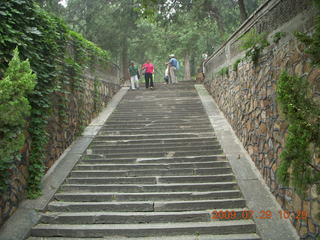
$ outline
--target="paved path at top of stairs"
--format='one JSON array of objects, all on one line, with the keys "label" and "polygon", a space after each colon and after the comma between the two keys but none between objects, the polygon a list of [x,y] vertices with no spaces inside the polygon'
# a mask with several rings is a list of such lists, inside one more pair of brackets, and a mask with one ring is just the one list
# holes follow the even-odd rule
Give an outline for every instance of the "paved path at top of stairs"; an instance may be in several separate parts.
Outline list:
[{"label": "paved path at top of stairs", "polygon": [[252,219],[246,219],[248,213],[245,200],[240,191],[228,161],[216,137],[212,127],[195,89],[191,82],[184,82],[176,85],[162,86],[153,90],[143,90],[129,91],[101,129],[52,200],[43,214],[39,223],[32,229],[30,239],[91,239],[95,238],[112,239],[125,239],[129,237],[133,239],[178,239],[191,240],[228,239],[239,240],[260,239],[256,232],[256,227]]}]

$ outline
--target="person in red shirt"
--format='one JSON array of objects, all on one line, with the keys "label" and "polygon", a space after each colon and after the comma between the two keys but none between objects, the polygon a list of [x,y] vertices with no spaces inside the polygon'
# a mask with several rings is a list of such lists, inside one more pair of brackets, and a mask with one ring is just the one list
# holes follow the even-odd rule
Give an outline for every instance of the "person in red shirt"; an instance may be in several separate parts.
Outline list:
[{"label": "person in red shirt", "polygon": [[153,81],[154,66],[153,65],[150,61],[151,60],[147,60],[142,66],[142,71],[146,72],[145,73],[145,83],[146,89],[149,88],[149,81],[150,83],[150,87],[152,90],[154,86]]}]

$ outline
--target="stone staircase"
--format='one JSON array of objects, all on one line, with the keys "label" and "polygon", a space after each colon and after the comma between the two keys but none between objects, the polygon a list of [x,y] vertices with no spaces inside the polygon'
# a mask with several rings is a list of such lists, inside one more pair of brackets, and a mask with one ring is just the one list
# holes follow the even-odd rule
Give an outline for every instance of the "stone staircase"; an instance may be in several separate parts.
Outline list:
[{"label": "stone staircase", "polygon": [[[221,148],[198,96],[191,82],[182,82],[177,85],[161,86],[153,90],[143,90],[129,91],[95,138],[82,158],[77,164],[47,207],[40,221],[32,230],[30,239],[91,239],[95,238],[112,239],[180,239],[191,240],[228,239],[239,240],[260,239],[256,232],[256,226],[252,220],[243,218],[246,208],[246,203],[239,189],[227,159]],[[229,215],[220,215],[220,219],[212,219],[212,211],[232,212],[232,220]]]}]

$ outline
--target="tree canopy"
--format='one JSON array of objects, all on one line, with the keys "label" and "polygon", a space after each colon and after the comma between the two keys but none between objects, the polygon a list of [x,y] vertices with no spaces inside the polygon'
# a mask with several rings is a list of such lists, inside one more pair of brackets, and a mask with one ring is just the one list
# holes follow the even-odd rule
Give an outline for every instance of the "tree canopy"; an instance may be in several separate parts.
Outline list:
[{"label": "tree canopy", "polygon": [[189,78],[196,73],[198,66],[201,62],[201,56],[205,54],[210,55],[259,5],[263,0],[227,0],[223,1],[217,0],[101,0],[68,0],[66,9],[59,4],[60,0],[37,0],[42,6],[64,18],[71,28],[79,32],[102,48],[111,51],[114,61],[120,65],[123,70],[123,78],[128,78],[127,69],[129,61],[134,61],[138,64],[142,64],[149,57],[155,65],[157,73],[162,74],[169,54],[174,53],[185,68],[185,78]]}]

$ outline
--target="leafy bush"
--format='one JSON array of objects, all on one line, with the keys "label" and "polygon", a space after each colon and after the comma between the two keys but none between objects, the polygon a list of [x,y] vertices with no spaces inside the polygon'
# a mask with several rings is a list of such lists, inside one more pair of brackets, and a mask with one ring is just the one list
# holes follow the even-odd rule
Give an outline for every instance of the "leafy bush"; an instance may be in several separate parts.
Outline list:
[{"label": "leafy bush", "polygon": [[[305,51],[306,53],[311,55],[312,60],[314,64],[319,66],[320,64],[320,16],[319,13],[315,20],[315,29],[313,35],[311,36],[301,32],[296,32],[295,35],[300,41],[304,43],[307,47]],[[320,0],[315,0],[316,7],[318,8],[318,11],[320,11]]]},{"label": "leafy bush", "polygon": [[251,59],[254,63],[256,65],[258,61],[260,54],[260,53],[263,49],[264,48],[268,46],[269,44],[267,40],[267,36],[264,32],[259,34],[255,29],[252,29],[241,38],[241,48],[246,51],[246,57],[250,57]]},{"label": "leafy bush", "polygon": [[233,64],[232,69],[233,71],[237,71],[238,70],[238,66],[241,61],[241,59],[237,59],[235,63]]},{"label": "leafy bush", "polygon": [[286,33],[284,32],[278,32],[274,34],[273,37],[273,41],[274,43],[278,43],[280,40],[282,38],[286,36]]},{"label": "leafy bush", "polygon": [[319,155],[320,137],[320,108],[313,100],[310,91],[309,85],[306,79],[294,76],[290,76],[287,72],[283,72],[280,77],[277,87],[277,100],[283,113],[284,113],[289,124],[285,147],[280,156],[281,162],[277,172],[277,176],[280,182],[285,185],[292,185],[296,190],[298,194],[303,195],[308,188],[313,184],[319,184],[320,178],[319,169],[312,164],[313,152]]},{"label": "leafy bush", "polygon": [[219,75],[224,76],[222,75],[227,75],[228,77],[229,73],[229,67],[223,67],[225,68],[221,68],[218,73]]},{"label": "leafy bush", "polygon": [[10,175],[9,169],[13,167],[13,163],[20,158],[20,150],[23,146],[25,141],[24,132],[27,123],[26,119],[30,114],[31,107],[26,96],[34,89],[36,82],[35,83],[36,75],[32,71],[28,60],[24,61],[20,61],[18,49],[16,48],[12,59],[9,63],[9,67],[4,74],[4,78],[0,80],[0,192],[5,192],[7,189],[7,185]]}]

